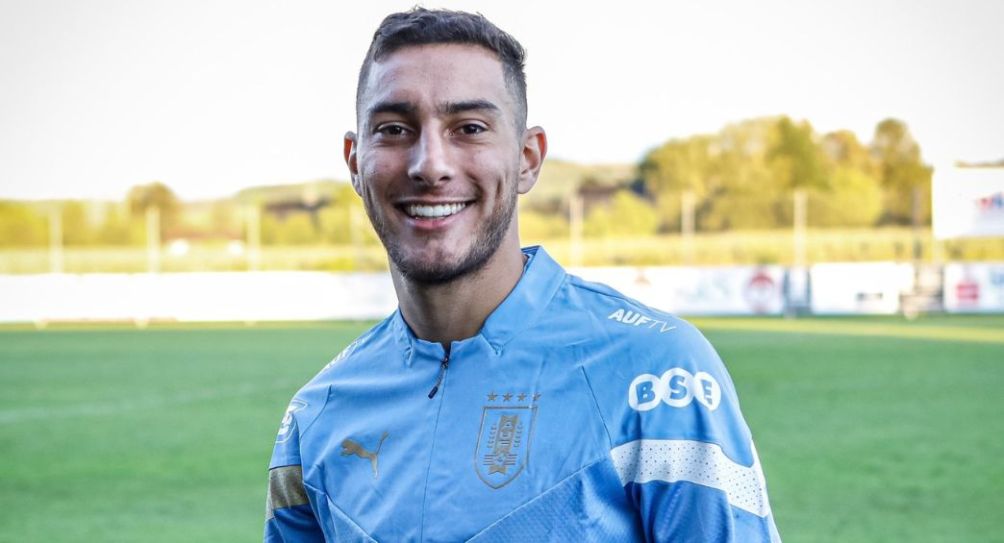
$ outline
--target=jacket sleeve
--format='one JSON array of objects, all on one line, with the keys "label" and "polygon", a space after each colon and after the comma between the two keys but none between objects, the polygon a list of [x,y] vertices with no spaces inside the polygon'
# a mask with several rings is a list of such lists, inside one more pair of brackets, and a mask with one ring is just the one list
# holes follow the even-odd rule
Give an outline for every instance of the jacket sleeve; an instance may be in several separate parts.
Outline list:
[{"label": "jacket sleeve", "polygon": [[[682,440],[641,440],[613,453],[630,499],[635,505],[648,542],[692,541],[734,543],[781,542],[763,492],[764,486],[759,464],[743,466],[724,456],[716,445]],[[624,456],[629,458],[631,473],[623,474]]]},{"label": "jacket sleeve", "polygon": [[300,455],[300,439],[296,416],[296,412],[305,405],[294,399],[287,410],[280,426],[269,468],[268,487],[264,533],[264,543],[295,542],[324,542],[324,536],[311,506],[303,479],[303,472]]},{"label": "jacket sleeve", "polygon": [[629,500],[634,504],[647,541],[659,542],[682,541],[759,543],[780,541],[767,498],[766,483],[749,429],[741,414],[734,385],[716,352],[698,330],[681,323],[669,348],[652,347],[648,342],[631,348],[630,373],[620,370],[606,382],[620,382],[604,402],[610,407],[611,433],[611,459]]}]

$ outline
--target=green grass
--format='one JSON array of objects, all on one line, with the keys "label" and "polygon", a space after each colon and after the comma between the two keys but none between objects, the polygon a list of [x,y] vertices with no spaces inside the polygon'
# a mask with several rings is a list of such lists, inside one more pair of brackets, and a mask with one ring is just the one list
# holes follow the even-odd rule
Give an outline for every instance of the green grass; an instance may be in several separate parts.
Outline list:
[{"label": "green grass", "polygon": [[898,319],[814,319],[794,322],[774,319],[696,320],[729,365],[760,452],[779,529],[787,541],[946,541],[1004,541],[997,518],[1004,507],[1004,354],[1004,317],[932,317],[908,323]]},{"label": "green grass", "polygon": [[[352,322],[280,325],[157,325],[142,331],[123,326],[60,326],[39,331],[12,326],[0,330],[0,541],[250,541],[260,539],[267,463],[275,430],[289,396],[367,325]],[[1004,317],[928,317],[911,322],[891,318],[777,319],[695,319],[725,358],[737,386],[764,465],[776,520],[785,541],[1004,541],[997,519],[1004,501]]]},{"label": "green grass", "polygon": [[261,538],[267,464],[278,421],[290,396],[364,326],[327,324],[292,327],[171,327],[136,330],[127,328],[96,330],[91,327],[37,331],[11,330],[0,332],[0,488],[0,541],[247,541]]}]

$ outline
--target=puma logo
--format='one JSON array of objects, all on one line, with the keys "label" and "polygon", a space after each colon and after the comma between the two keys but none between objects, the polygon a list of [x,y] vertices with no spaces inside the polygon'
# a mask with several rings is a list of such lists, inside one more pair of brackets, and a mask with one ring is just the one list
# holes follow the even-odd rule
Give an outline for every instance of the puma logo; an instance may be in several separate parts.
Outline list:
[{"label": "puma logo", "polygon": [[357,442],[351,439],[343,439],[341,455],[346,456],[354,455],[364,459],[370,460],[374,478],[378,478],[378,456],[384,440],[388,437],[388,433],[384,432],[377,447],[375,452],[370,452]]}]

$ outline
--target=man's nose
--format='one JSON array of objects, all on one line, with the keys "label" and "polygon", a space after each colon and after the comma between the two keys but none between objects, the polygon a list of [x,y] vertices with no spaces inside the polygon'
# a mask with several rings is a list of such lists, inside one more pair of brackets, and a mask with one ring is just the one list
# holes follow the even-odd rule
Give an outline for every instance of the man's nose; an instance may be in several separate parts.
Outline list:
[{"label": "man's nose", "polygon": [[413,181],[429,185],[434,185],[450,181],[454,175],[453,167],[451,161],[449,146],[444,135],[434,130],[423,130],[417,143],[413,148],[408,172],[409,176]]}]

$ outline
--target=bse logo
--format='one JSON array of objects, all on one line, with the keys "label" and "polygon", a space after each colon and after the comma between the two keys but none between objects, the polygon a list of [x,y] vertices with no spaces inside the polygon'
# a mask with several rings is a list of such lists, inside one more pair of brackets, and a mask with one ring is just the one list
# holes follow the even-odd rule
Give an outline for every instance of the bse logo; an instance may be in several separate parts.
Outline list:
[{"label": "bse logo", "polygon": [[672,407],[680,408],[688,406],[694,399],[710,410],[715,410],[721,402],[721,386],[708,372],[699,371],[695,375],[682,368],[673,368],[663,373],[661,377],[651,374],[641,374],[631,382],[628,392],[628,402],[630,407],[638,411],[648,411],[663,403]]}]

